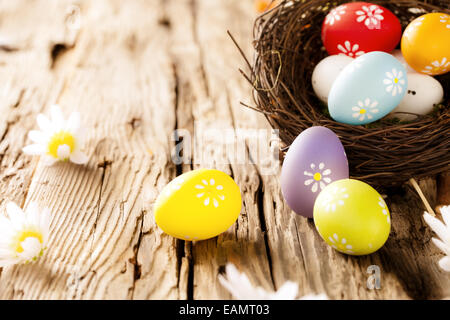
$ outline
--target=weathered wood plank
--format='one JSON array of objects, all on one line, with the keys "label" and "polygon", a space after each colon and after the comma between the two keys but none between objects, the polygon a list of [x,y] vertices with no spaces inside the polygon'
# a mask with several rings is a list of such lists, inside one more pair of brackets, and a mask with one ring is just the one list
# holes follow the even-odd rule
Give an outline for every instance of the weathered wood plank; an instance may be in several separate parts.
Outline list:
[{"label": "weathered wood plank", "polygon": [[[187,248],[190,252],[193,268],[191,277],[193,298],[200,299],[230,298],[218,282],[217,275],[220,269],[230,260],[240,265],[246,265],[252,272],[249,277],[267,288],[272,288],[268,259],[258,213],[257,192],[259,180],[256,168],[251,165],[236,165],[223,150],[223,143],[216,134],[221,134],[224,130],[233,129],[233,120],[230,112],[227,91],[223,90],[225,81],[240,82],[238,74],[234,74],[236,51],[226,34],[226,27],[230,17],[243,18],[240,31],[249,31],[251,24],[248,14],[250,4],[242,5],[241,1],[231,1],[226,4],[215,1],[179,1],[168,3],[167,11],[173,32],[173,53],[177,68],[177,76],[180,83],[178,113],[179,124],[187,126],[181,128],[190,130],[191,136],[195,139],[196,152],[193,157],[194,167],[214,167],[231,175],[241,188],[243,196],[243,208],[236,224],[223,234],[214,239],[190,244]],[[217,55],[218,42],[224,51]],[[229,72],[223,68],[233,69],[233,75],[229,77]],[[182,20],[176,18],[180,15],[184,16]],[[244,15],[242,7],[248,10]]]},{"label": "weathered wood plank", "polygon": [[[249,102],[250,88],[236,68],[246,66],[225,32],[230,29],[248,55],[252,56],[251,33],[254,15],[252,1],[229,0],[137,0],[124,2],[117,0],[79,1],[81,29],[68,28],[67,17],[72,2],[21,1],[0,1],[0,35],[7,33],[12,51],[0,50],[0,77],[4,80],[0,88],[0,211],[4,208],[5,200],[13,200],[26,207],[33,200],[52,209],[51,235],[48,253],[36,264],[0,269],[0,299],[210,299],[231,297],[216,280],[226,262],[232,262],[249,275],[251,282],[267,289],[277,289],[287,280],[298,281],[301,294],[326,292],[333,299],[439,298],[450,297],[450,279],[435,264],[441,255],[430,241],[432,234],[422,220],[423,205],[410,187],[406,187],[388,195],[387,202],[391,209],[393,229],[387,245],[377,253],[366,257],[349,257],[332,250],[319,237],[312,222],[292,213],[281,198],[278,167],[276,174],[267,174],[254,140],[246,140],[244,146],[256,162],[239,163],[219,139],[227,129],[270,129],[262,116],[239,105],[240,99]],[[231,175],[242,189],[243,207],[239,220],[228,231],[214,239],[192,243],[174,239],[163,233],[153,220],[153,203],[164,185],[177,175],[198,167],[215,167]],[[87,153],[91,156],[89,164],[83,167],[64,163],[47,168],[38,159],[23,155],[20,150],[27,143],[26,132],[35,127],[36,113],[48,111],[49,104],[58,102],[66,114],[78,109],[89,130]],[[196,148],[191,163],[177,165],[170,159],[175,146],[174,129],[183,129],[190,134]],[[419,183],[432,205],[443,204],[448,198],[448,187],[443,177],[437,188],[435,179],[428,179]],[[381,290],[367,290],[367,268],[372,265],[381,267]],[[265,157],[272,151],[267,146]]]},{"label": "weathered wood plank", "polygon": [[[38,165],[26,194],[26,202],[36,200],[42,205],[50,206],[53,212],[49,252],[38,263],[24,267],[9,268],[2,273],[0,281],[0,297],[5,298],[40,298],[77,299],[142,298],[148,296],[155,298],[179,298],[178,285],[179,268],[175,240],[165,235],[155,226],[151,212],[151,204],[158,193],[157,189],[164,185],[174,176],[175,169],[170,160],[170,136],[175,125],[174,108],[174,81],[170,62],[164,48],[166,41],[157,11],[158,2],[137,1],[122,8],[120,1],[86,2],[82,4],[82,30],[73,51],[75,59],[58,62],[58,69],[66,69],[69,76],[57,101],[63,108],[65,113],[78,108],[89,129],[87,152],[92,157],[86,168],[63,163],[50,168]],[[30,113],[19,137],[24,137],[27,129],[34,126],[35,111]],[[47,9],[46,1],[36,3],[35,12],[36,17]],[[39,90],[46,90],[46,84],[41,83]],[[56,17],[64,18],[62,11],[56,13]],[[53,101],[44,101],[45,108]]]}]

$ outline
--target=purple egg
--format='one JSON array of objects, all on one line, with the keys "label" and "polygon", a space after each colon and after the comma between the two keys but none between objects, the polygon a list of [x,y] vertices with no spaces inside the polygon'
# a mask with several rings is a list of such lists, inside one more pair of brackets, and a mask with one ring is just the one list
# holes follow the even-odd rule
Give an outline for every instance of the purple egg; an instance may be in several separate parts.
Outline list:
[{"label": "purple egg", "polygon": [[286,155],[282,166],[281,179],[281,187],[283,196],[290,208],[296,213],[309,218],[313,218],[313,209],[315,201],[319,193],[329,184],[334,181],[349,178],[349,172],[348,163],[344,148],[339,139],[334,132],[327,128],[320,126],[314,126],[303,131],[294,141],[291,145]]}]

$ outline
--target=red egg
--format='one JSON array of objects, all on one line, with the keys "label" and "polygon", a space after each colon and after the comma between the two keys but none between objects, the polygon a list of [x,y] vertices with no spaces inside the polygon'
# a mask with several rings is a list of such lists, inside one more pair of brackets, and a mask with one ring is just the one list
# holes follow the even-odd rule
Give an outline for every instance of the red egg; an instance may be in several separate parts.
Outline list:
[{"label": "red egg", "polygon": [[399,19],[389,10],[381,6],[365,2],[354,2],[344,4],[337,7],[329,12],[324,21],[322,27],[322,40],[327,51],[330,55],[343,54],[354,58],[368,52],[375,51],[379,51],[390,52],[395,49],[401,38],[401,25]]}]

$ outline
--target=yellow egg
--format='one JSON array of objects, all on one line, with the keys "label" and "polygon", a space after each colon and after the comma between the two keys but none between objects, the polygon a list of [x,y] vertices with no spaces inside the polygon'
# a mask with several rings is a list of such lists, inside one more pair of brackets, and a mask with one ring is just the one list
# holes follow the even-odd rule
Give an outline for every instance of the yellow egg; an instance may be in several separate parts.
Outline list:
[{"label": "yellow egg", "polygon": [[431,13],[420,16],[411,22],[404,31],[401,42],[401,51],[407,63],[418,72],[433,75],[443,74],[450,71],[450,15],[443,13]]},{"label": "yellow egg", "polygon": [[198,169],[179,176],[173,180],[164,188],[156,201],[154,211],[156,224],[165,232],[174,237],[185,240],[201,240],[214,237],[227,230],[237,219],[240,213],[242,200],[239,187],[230,176],[218,170],[206,169]]},{"label": "yellow egg", "polygon": [[343,179],[332,183],[322,190],[316,200],[314,208],[314,221],[317,229],[321,237],[331,246],[335,249],[343,253],[351,255],[363,255],[373,253],[383,246],[389,236],[391,224],[389,211],[385,202],[377,191],[367,184],[358,180],[348,179]]}]

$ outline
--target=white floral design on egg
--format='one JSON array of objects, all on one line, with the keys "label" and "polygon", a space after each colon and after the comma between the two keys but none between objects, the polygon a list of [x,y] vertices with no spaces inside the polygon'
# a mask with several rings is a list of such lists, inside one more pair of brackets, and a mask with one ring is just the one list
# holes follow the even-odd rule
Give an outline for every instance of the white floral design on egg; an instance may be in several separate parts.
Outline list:
[{"label": "white floral design on egg", "polygon": [[450,62],[445,56],[441,61],[437,60],[431,62],[430,65],[426,66],[425,67],[421,72],[432,75],[438,73],[447,71],[450,65]]},{"label": "white floral design on egg", "polygon": [[419,17],[409,24],[407,28],[405,30],[403,36],[408,37],[406,38],[410,37],[413,32],[414,31],[415,31],[418,26],[422,25],[424,18],[425,17]]},{"label": "white floral design on egg", "polygon": [[334,187],[330,190],[330,192],[322,201],[322,202],[325,207],[325,211],[328,212],[332,211],[332,212],[336,211],[337,206],[343,206],[345,203],[345,199],[349,198],[349,195],[346,188],[342,188]]},{"label": "white floral design on egg", "polygon": [[365,52],[361,50],[357,50],[359,49],[359,45],[358,44],[354,44],[352,45],[350,41],[349,42],[348,40],[344,42],[344,45],[340,44],[337,45],[338,50],[342,52],[344,54],[353,58],[363,55]]},{"label": "white floral design on egg", "polygon": [[386,77],[388,77],[383,80],[383,83],[388,86],[386,86],[386,90],[387,92],[392,94],[392,96],[396,96],[397,94],[401,94],[403,91],[405,83],[404,76],[403,72],[401,70],[399,71],[395,68],[393,68],[390,72],[386,72]]},{"label": "white floral design on egg", "polygon": [[346,6],[344,5],[342,5],[330,11],[330,13],[326,16],[325,23],[325,24],[332,25],[337,21],[341,20],[341,16],[345,14],[346,12]]},{"label": "white floral design on egg", "polygon": [[383,215],[385,215],[387,219],[387,223],[389,224],[391,223],[390,218],[390,217],[387,210],[387,206],[384,200],[380,197],[379,198],[379,203],[378,201],[379,206],[383,209],[382,210]]},{"label": "white floral design on egg", "polygon": [[313,163],[310,164],[310,169],[311,167],[312,171],[304,171],[304,175],[311,178],[305,180],[304,184],[307,186],[311,185],[311,191],[314,193],[318,191],[319,185],[321,190],[323,190],[326,186],[326,184],[332,183],[332,179],[328,177],[332,172],[331,169],[325,167],[325,163],[321,162],[318,167]]},{"label": "white floral design on egg", "polygon": [[375,5],[371,5],[369,6],[362,6],[362,10],[359,10],[355,12],[357,16],[357,17],[356,21],[360,23],[360,22],[364,22],[364,25],[369,29],[373,29],[380,28],[381,24],[381,21],[384,20],[384,16],[382,15],[383,11],[379,6]]},{"label": "white floral design on egg", "polygon": [[440,22],[444,23],[445,25],[446,23],[446,28],[450,29],[450,16],[448,15],[444,15],[440,16]]},{"label": "white floral design on egg", "polygon": [[379,108],[375,108],[378,106],[378,101],[374,100],[369,99],[371,98],[367,98],[363,101],[358,101],[357,106],[352,107],[352,111],[354,111],[353,115],[351,115],[355,118],[357,118],[361,121],[365,120],[366,115],[368,119],[372,119],[374,114],[379,112]]},{"label": "white floral design on egg", "polygon": [[211,203],[215,208],[219,207],[219,201],[224,201],[225,197],[223,193],[224,187],[221,185],[216,185],[215,180],[213,179],[209,179],[209,183],[206,179],[202,179],[201,183],[194,186],[200,192],[196,194],[196,197],[202,199],[205,206],[209,206]]},{"label": "white floral design on egg", "polygon": [[355,252],[353,250],[352,252],[353,246],[351,244],[347,243],[347,242],[346,238],[342,238],[340,239],[339,235],[336,233],[335,232],[331,238],[331,236],[327,239],[330,241],[330,245],[335,249],[343,252],[351,254]]}]

